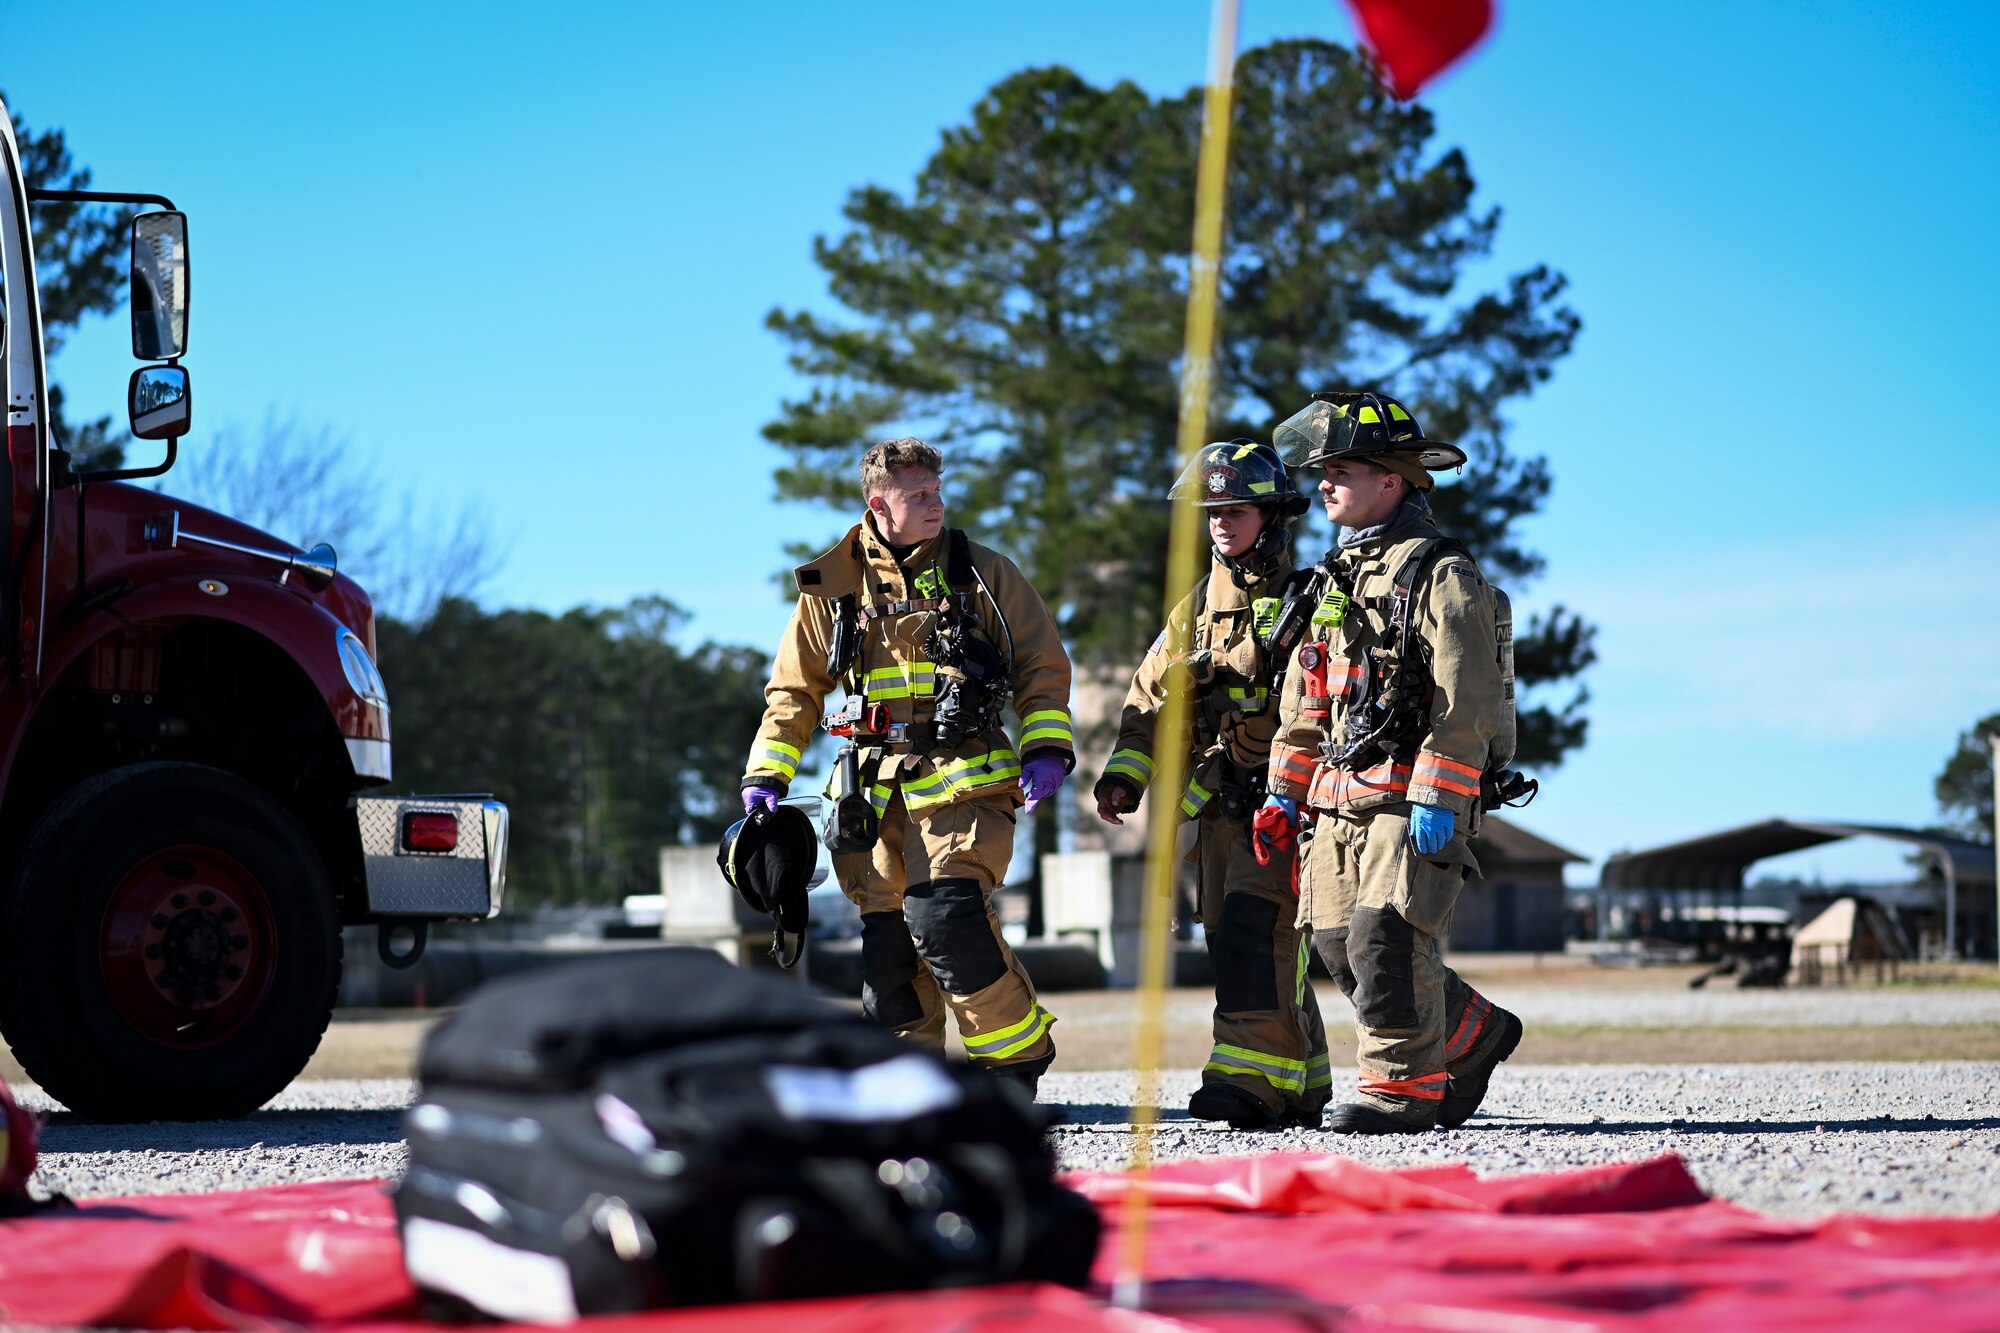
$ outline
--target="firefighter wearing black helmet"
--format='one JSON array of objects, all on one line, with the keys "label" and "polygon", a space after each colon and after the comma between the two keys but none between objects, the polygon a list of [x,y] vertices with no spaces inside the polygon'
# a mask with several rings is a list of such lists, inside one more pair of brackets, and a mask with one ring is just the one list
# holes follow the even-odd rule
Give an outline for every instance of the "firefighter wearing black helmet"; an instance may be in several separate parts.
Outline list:
[{"label": "firefighter wearing black helmet", "polygon": [[1286,673],[1271,753],[1267,803],[1253,823],[1266,845],[1289,845],[1304,813],[1309,834],[1301,850],[1299,921],[1357,1013],[1359,1097],[1334,1109],[1328,1127],[1344,1133],[1404,1133],[1460,1124],[1478,1107],[1493,1070],[1520,1041],[1521,1022],[1468,987],[1440,956],[1459,889],[1478,866],[1468,845],[1481,815],[1483,774],[1510,755],[1503,733],[1511,710],[1496,629],[1495,595],[1462,545],[1446,540],[1431,520],[1429,474],[1466,461],[1459,448],[1426,438],[1406,407],[1383,394],[1323,393],[1274,432],[1289,465],[1321,471],[1318,487],[1327,512],[1341,530],[1314,618]]},{"label": "firefighter wearing black helmet", "polygon": [[1178,607],[1142,661],[1126,698],[1116,748],[1094,790],[1099,815],[1112,824],[1136,808],[1154,773],[1157,714],[1171,689],[1194,692],[1189,784],[1172,794],[1197,873],[1198,907],[1216,977],[1212,1051],[1189,1114],[1245,1128],[1318,1123],[1330,1094],[1331,1074],[1324,1031],[1312,989],[1306,982],[1307,940],[1297,926],[1292,857],[1287,853],[1260,865],[1252,849],[1250,820],[1259,806],[1274,725],[1273,666],[1261,642],[1278,610],[1292,565],[1290,524],[1309,507],[1272,446],[1238,439],[1200,449],[1170,493],[1176,499],[1190,492],[1206,511],[1213,552],[1210,572]]}]

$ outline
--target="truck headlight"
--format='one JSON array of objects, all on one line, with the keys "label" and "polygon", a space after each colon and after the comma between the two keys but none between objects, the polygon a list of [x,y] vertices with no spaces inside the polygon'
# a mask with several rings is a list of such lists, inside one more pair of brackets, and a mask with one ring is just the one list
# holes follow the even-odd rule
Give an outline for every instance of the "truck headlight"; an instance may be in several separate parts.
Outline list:
[{"label": "truck headlight", "polygon": [[347,681],[356,695],[387,710],[388,705],[385,683],[361,639],[351,630],[343,628],[338,635],[338,652]]}]

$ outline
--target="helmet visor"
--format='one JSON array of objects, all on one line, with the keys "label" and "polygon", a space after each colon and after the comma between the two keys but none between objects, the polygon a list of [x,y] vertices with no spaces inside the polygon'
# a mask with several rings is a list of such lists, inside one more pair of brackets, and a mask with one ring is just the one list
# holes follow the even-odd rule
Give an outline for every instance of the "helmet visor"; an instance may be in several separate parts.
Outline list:
[{"label": "helmet visor", "polygon": [[1302,467],[1318,461],[1329,453],[1329,444],[1337,422],[1351,428],[1351,422],[1341,420],[1341,414],[1332,403],[1315,401],[1278,425],[1273,434],[1273,443],[1287,467]]}]

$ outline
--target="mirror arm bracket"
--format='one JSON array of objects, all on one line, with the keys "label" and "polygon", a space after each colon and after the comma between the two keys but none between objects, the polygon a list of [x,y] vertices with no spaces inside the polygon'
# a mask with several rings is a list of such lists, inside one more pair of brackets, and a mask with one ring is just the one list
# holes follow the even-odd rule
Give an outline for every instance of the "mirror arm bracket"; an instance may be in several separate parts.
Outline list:
[{"label": "mirror arm bracket", "polygon": [[150,468],[112,469],[74,472],[74,479],[80,484],[146,478],[162,475],[171,469],[176,462],[178,437],[168,437],[166,441],[166,456],[162,463]]},{"label": "mirror arm bracket", "polygon": [[131,194],[114,192],[30,189],[28,195],[29,203],[107,203],[157,206],[169,211],[179,211],[167,197],[155,194]]}]

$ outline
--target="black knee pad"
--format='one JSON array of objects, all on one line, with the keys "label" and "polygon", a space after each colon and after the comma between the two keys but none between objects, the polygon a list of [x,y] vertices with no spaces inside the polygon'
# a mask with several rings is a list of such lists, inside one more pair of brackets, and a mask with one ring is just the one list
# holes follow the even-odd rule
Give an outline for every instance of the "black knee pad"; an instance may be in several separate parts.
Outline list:
[{"label": "black knee pad", "polygon": [[1348,957],[1349,927],[1314,931],[1313,945],[1322,963],[1343,994],[1352,1002],[1357,986],[1355,975]]},{"label": "black knee pad", "polygon": [[914,984],[919,965],[918,956],[901,913],[877,912],[862,915],[862,1008],[865,1016],[886,1028],[897,1029],[920,1023],[924,1016],[921,1002]]},{"label": "black knee pad", "polygon": [[1279,908],[1275,902],[1247,893],[1226,893],[1216,928],[1205,936],[1216,979],[1216,1005],[1224,1013],[1269,1011],[1281,1008],[1273,952],[1273,937],[1277,929]]},{"label": "black knee pad", "polygon": [[1415,929],[1392,908],[1357,908],[1352,917],[1346,954],[1355,979],[1353,999],[1360,1022],[1367,1027],[1392,1029],[1413,1028],[1418,1025],[1414,980]]},{"label": "black knee pad", "polygon": [[905,889],[904,912],[917,951],[946,991],[960,995],[972,994],[999,981],[1008,970],[999,939],[988,919],[981,883],[974,879],[954,878],[927,881]]}]

